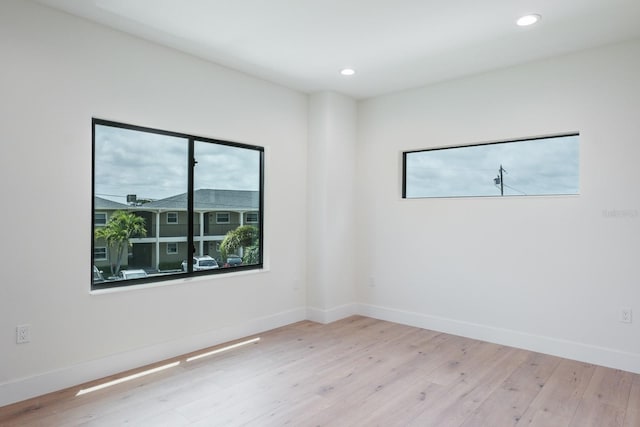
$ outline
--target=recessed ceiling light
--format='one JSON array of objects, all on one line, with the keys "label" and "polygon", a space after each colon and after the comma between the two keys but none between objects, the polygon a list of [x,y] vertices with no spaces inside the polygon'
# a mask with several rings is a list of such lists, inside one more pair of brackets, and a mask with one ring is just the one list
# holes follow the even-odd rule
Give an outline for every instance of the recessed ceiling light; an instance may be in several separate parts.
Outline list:
[{"label": "recessed ceiling light", "polygon": [[341,75],[346,76],[351,76],[355,74],[355,70],[350,68],[345,68],[340,71],[340,73]]},{"label": "recessed ceiling light", "polygon": [[516,22],[518,26],[529,26],[534,24],[538,22],[541,18],[541,16],[537,14],[530,14],[520,17]]}]

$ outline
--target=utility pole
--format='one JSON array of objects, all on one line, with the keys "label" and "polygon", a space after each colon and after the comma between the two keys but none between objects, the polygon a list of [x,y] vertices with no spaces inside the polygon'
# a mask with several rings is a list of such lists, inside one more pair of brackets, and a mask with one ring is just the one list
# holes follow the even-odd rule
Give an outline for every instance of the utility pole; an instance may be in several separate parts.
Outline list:
[{"label": "utility pole", "polygon": [[503,167],[501,163],[499,170],[499,175],[495,178],[494,179],[494,183],[497,184],[495,185],[500,184],[501,197],[502,196],[504,195],[503,172],[505,173],[507,172]]}]

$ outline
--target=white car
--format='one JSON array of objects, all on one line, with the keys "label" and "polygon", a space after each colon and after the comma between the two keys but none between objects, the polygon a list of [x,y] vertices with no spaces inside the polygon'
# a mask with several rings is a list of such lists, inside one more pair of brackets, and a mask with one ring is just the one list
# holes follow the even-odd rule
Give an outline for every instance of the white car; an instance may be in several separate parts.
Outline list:
[{"label": "white car", "polygon": [[[197,271],[215,269],[219,268],[217,261],[213,258],[207,255],[203,256],[197,256],[193,257],[192,263],[193,267],[193,271]],[[182,261],[182,269],[185,273],[187,270],[187,261]]]},{"label": "white car", "polygon": [[148,277],[148,275],[145,270],[139,269],[134,269],[130,270],[121,270],[118,277],[124,280],[142,278]]}]

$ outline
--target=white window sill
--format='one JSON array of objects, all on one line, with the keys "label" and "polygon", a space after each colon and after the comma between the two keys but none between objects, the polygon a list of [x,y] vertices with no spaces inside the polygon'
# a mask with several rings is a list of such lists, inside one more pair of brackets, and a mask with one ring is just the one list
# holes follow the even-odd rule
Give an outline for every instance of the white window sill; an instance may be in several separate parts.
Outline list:
[{"label": "white window sill", "polygon": [[266,266],[261,269],[253,269],[227,273],[206,275],[182,278],[157,282],[146,283],[135,285],[122,286],[88,291],[90,295],[99,295],[126,292],[135,291],[152,288],[180,285],[205,281],[220,280],[226,278],[253,275],[268,273],[270,271]]}]

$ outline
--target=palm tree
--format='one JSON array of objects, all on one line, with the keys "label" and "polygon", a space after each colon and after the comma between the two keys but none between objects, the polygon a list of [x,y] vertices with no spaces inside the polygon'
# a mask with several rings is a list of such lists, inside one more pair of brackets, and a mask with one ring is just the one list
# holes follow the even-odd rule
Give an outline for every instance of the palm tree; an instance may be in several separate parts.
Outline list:
[{"label": "palm tree", "polygon": [[222,263],[226,262],[227,254],[235,252],[238,248],[247,248],[244,252],[243,259],[243,264],[254,264],[259,262],[259,231],[256,226],[244,225],[228,232],[220,245],[220,252],[222,259]]},{"label": "palm tree", "polygon": [[127,248],[131,246],[130,237],[141,235],[146,235],[145,219],[130,212],[116,211],[110,218],[106,225],[95,230],[94,234],[96,239],[103,239],[106,243],[108,250],[110,266],[112,275],[117,275],[120,270],[123,256]]}]

